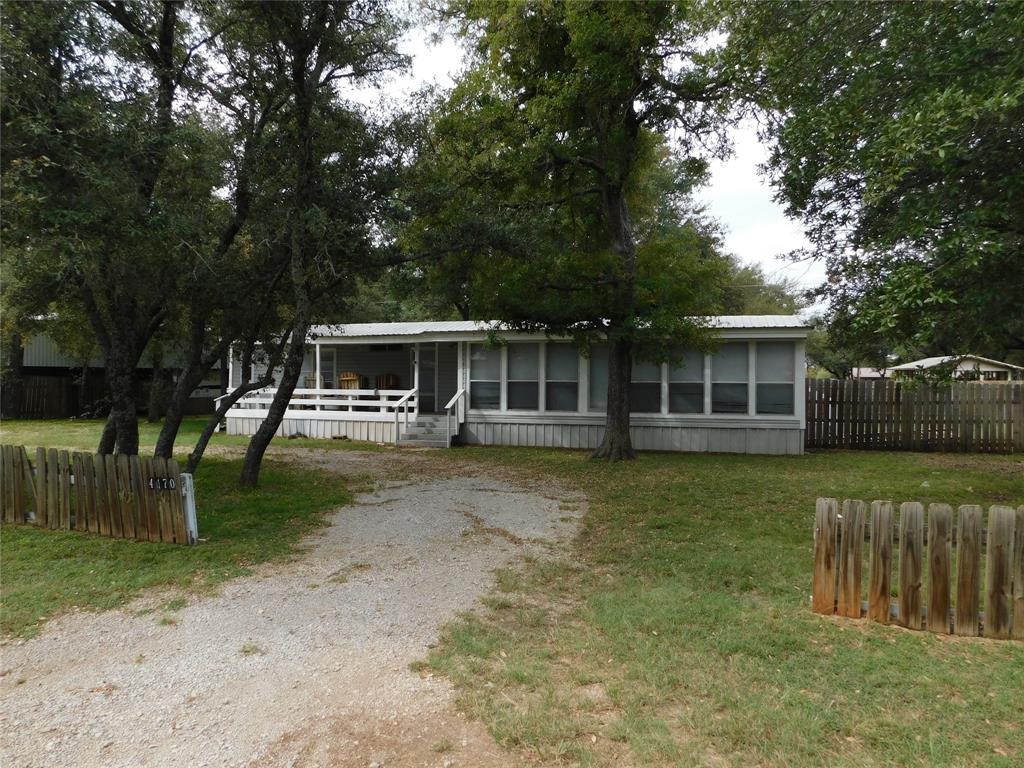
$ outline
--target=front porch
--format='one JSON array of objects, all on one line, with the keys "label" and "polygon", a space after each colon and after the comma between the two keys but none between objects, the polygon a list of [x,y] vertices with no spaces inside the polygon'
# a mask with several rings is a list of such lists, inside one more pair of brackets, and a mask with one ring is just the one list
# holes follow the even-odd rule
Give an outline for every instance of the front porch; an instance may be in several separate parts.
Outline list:
[{"label": "front porch", "polygon": [[[294,391],[278,435],[361,440],[381,443],[438,445],[451,443],[448,436],[456,433],[465,416],[464,397],[450,403],[458,392],[459,372],[462,366],[463,345],[457,342],[357,343],[327,339],[314,341],[308,345],[298,386]],[[276,388],[267,388],[245,395],[227,414],[228,434],[252,434],[266,416],[276,393]],[[233,386],[241,379],[233,365],[230,374]]]}]

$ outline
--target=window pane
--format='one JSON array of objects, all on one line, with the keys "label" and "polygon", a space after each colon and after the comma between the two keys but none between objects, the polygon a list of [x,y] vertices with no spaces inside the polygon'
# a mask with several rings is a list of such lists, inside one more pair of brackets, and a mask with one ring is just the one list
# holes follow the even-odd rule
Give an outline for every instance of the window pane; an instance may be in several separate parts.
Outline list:
[{"label": "window pane", "polygon": [[539,386],[537,381],[532,381],[528,382],[522,381],[508,382],[507,401],[507,408],[512,409],[518,409],[537,410],[539,406]]},{"label": "window pane", "polygon": [[578,381],[578,354],[574,345],[563,343],[548,343],[547,348],[546,377],[548,381]]},{"label": "window pane", "polygon": [[632,413],[660,413],[661,407],[661,387],[660,382],[654,383],[631,383],[630,388],[630,409]]},{"label": "window pane", "polygon": [[470,376],[471,380],[496,381],[500,380],[500,349],[488,348],[481,344],[470,344],[470,357],[471,367]]},{"label": "window pane", "polygon": [[546,411],[577,411],[578,405],[578,384],[574,382],[548,382],[546,386]]},{"label": "window pane", "polygon": [[758,382],[792,382],[794,378],[794,366],[795,348],[793,342],[758,342],[756,350],[756,377]]},{"label": "window pane", "polygon": [[748,355],[746,342],[723,344],[712,356],[712,382],[746,382],[748,377]]},{"label": "window pane", "polygon": [[631,377],[633,382],[660,382],[661,378],[661,368],[660,364],[637,360],[633,360],[633,364]]},{"label": "window pane", "polygon": [[712,413],[748,413],[747,384],[712,384]]},{"label": "window pane", "polygon": [[470,407],[474,409],[497,410],[500,408],[500,383],[496,381],[492,382],[486,381],[473,381],[470,387]]},{"label": "window pane", "polygon": [[539,369],[539,345],[535,343],[513,343],[508,345],[508,380],[538,381]]},{"label": "window pane", "polygon": [[794,384],[757,384],[757,414],[794,414]]},{"label": "window pane", "polygon": [[608,346],[593,346],[589,363],[589,410],[604,411],[607,405],[608,368]]},{"label": "window pane", "polygon": [[670,366],[669,373],[669,380],[676,382],[703,382],[704,376],[704,353],[697,350],[687,350],[682,353],[682,357],[678,366]]},{"label": "window pane", "polygon": [[703,383],[669,383],[669,410],[673,413],[704,413],[704,388]]}]

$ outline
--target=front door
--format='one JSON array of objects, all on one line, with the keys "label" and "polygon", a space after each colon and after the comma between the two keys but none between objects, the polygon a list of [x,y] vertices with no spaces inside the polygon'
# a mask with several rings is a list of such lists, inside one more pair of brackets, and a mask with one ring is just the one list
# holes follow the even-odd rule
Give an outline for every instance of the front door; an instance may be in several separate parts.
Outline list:
[{"label": "front door", "polygon": [[436,413],[437,369],[437,347],[435,343],[419,345],[419,359],[420,363],[418,388],[419,412]]}]

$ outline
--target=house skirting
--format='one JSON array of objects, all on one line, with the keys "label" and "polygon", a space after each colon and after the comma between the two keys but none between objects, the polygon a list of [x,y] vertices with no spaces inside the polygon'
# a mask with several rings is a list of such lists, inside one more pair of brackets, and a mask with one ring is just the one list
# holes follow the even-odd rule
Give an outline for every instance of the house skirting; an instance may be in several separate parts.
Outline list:
[{"label": "house skirting", "polygon": [[[276,434],[280,437],[302,436],[312,438],[330,439],[345,437],[355,440],[379,443],[394,443],[394,421],[308,418],[286,418],[282,422]],[[232,435],[253,435],[259,429],[264,417],[245,417],[227,416],[227,434]]]},{"label": "house skirting", "polygon": [[[798,455],[803,453],[804,432],[798,425],[791,427],[752,425],[634,425],[630,428],[634,447],[638,450]],[[600,444],[604,431],[604,424],[572,424],[500,421],[473,421],[471,417],[462,427],[460,434],[461,441],[467,444],[594,449]]]}]

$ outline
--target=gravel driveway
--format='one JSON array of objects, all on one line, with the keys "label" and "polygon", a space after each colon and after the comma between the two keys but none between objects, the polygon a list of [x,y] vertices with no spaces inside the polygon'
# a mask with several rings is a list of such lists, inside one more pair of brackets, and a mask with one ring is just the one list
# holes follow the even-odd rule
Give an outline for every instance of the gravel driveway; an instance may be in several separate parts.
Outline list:
[{"label": "gravel driveway", "polygon": [[[579,504],[559,506],[570,495],[524,489],[504,478],[486,476],[424,477],[414,453],[400,461],[414,470],[408,480],[384,484],[332,515],[331,526],[310,540],[307,553],[291,562],[262,568],[254,575],[228,583],[217,596],[193,599],[168,625],[159,623],[160,612],[138,615],[139,603],[119,612],[69,614],[50,623],[39,637],[2,649],[2,765],[17,766],[337,766],[506,766],[514,764],[477,723],[468,723],[453,711],[448,683],[409,672],[409,662],[424,656],[442,624],[473,605],[493,580],[493,570],[524,554],[542,554],[574,531]],[[369,470],[373,454],[322,452],[313,459],[328,472],[335,461]]]}]

